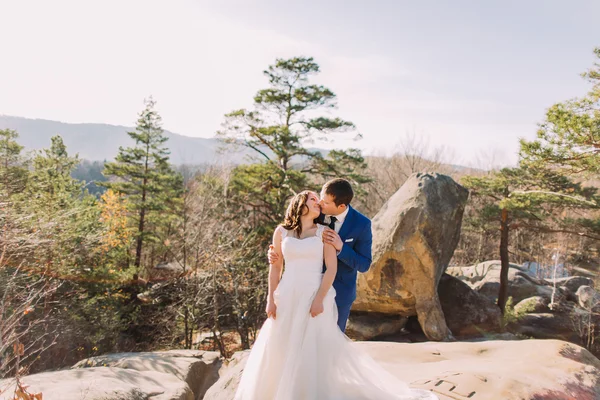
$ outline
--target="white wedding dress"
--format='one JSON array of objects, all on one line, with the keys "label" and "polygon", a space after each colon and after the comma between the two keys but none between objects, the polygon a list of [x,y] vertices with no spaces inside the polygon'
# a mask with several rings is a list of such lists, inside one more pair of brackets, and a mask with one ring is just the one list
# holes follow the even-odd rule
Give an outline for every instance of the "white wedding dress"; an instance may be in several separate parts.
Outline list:
[{"label": "white wedding dress", "polygon": [[268,318],[262,327],[247,361],[235,398],[237,400],[430,400],[439,398],[429,391],[413,389],[386,371],[342,333],[337,324],[337,309],[335,303],[335,288],[330,289],[324,301],[324,312],[316,317],[311,317],[309,312],[313,299],[321,284],[323,260],[323,244],[321,238],[323,227],[319,226],[316,236],[300,239],[293,237],[291,232],[282,229],[282,248],[285,264],[283,276],[274,294],[276,306],[276,319]]}]

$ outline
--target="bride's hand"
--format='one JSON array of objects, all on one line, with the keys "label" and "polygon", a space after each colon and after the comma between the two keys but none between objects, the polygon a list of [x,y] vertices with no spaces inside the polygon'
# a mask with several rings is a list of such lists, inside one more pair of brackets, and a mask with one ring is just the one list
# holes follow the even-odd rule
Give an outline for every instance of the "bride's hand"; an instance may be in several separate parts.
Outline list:
[{"label": "bride's hand", "polygon": [[268,318],[273,317],[273,319],[276,319],[276,310],[277,308],[274,302],[267,302],[266,312]]},{"label": "bride's hand", "polygon": [[321,299],[315,298],[312,303],[310,310],[310,316],[315,317],[322,313],[323,313],[324,309],[323,300]]}]

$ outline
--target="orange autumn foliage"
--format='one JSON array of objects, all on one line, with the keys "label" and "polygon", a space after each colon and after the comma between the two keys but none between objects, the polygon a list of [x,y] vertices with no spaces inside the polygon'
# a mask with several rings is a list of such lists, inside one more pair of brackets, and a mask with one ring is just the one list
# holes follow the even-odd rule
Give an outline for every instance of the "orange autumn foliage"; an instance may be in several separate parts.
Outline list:
[{"label": "orange autumn foliage", "polygon": [[117,193],[109,189],[101,197],[101,212],[100,221],[105,225],[105,232],[102,239],[102,250],[107,251],[120,246],[126,245],[132,237],[132,233],[127,224],[127,212],[125,196]]}]

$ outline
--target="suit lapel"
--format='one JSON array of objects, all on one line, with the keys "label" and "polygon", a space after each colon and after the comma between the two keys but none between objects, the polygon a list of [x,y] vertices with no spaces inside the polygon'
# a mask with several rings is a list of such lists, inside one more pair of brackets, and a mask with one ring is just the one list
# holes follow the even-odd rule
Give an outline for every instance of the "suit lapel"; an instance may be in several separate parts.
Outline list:
[{"label": "suit lapel", "polygon": [[350,230],[354,215],[355,211],[354,210],[351,206],[348,206],[349,210],[347,215],[338,234],[339,234],[340,238],[344,241]]}]

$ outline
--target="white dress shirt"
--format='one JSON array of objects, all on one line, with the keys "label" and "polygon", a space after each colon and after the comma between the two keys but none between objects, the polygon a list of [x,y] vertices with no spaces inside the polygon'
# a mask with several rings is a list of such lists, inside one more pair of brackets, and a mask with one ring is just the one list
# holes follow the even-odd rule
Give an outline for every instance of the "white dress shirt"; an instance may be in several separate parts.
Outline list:
[{"label": "white dress shirt", "polygon": [[333,216],[337,219],[334,226],[334,229],[336,233],[340,233],[339,232],[349,211],[349,210],[348,206],[345,211],[338,215]]}]

